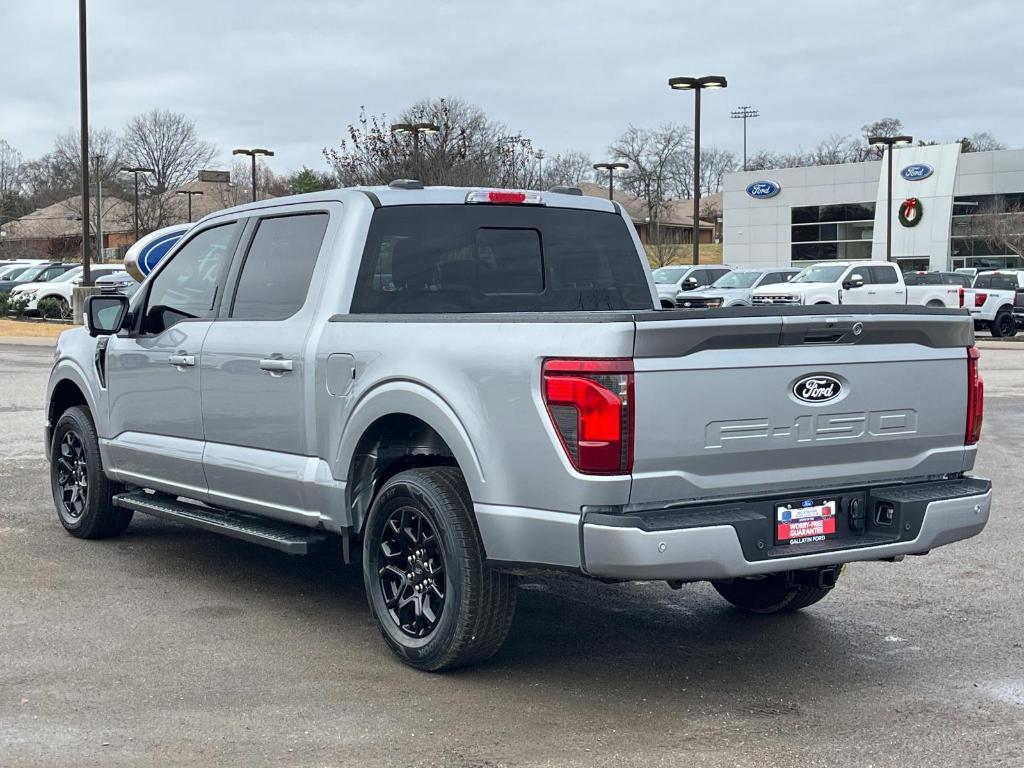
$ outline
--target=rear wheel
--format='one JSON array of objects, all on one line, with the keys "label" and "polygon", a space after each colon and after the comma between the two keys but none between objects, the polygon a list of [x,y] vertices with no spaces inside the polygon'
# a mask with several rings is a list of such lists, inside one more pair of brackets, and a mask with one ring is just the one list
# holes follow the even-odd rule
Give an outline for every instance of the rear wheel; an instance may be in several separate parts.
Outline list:
[{"label": "rear wheel", "polygon": [[461,472],[455,467],[433,467],[400,472],[384,485],[373,504],[367,520],[363,544],[364,583],[371,611],[386,642],[404,663],[429,672],[485,661],[501,647],[510,628],[515,606],[515,577],[492,569],[487,563],[472,513],[472,503]]},{"label": "rear wheel", "polygon": [[720,595],[737,608],[751,613],[766,614],[786,613],[807,607],[823,599],[833,588],[840,572],[839,567],[831,566],[823,568],[784,572],[753,577],[714,581],[712,585]]},{"label": "rear wheel", "polygon": [[80,405],[63,412],[54,429],[51,447],[51,489],[60,522],[71,535],[84,539],[105,538],[120,535],[129,525],[133,515],[132,511],[114,507],[112,497],[121,490],[119,485],[108,480],[103,471],[96,432],[89,411]]},{"label": "rear wheel", "polygon": [[997,337],[1012,337],[1016,335],[1017,331],[1016,324],[1010,310],[1002,309],[996,315],[990,327],[992,336]]}]

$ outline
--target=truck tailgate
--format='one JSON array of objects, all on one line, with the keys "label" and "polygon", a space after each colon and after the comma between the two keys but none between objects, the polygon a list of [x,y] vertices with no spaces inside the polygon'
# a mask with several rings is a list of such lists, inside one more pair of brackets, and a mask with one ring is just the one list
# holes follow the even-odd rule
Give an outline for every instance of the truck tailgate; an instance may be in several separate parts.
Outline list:
[{"label": "truck tailgate", "polygon": [[967,346],[973,344],[972,323],[963,311],[899,307],[857,308],[856,314],[828,314],[829,308],[796,307],[792,308],[751,308],[720,312],[662,312],[636,318],[634,467],[630,504],[652,504],[806,490],[962,473],[975,455],[964,446],[967,399]]}]

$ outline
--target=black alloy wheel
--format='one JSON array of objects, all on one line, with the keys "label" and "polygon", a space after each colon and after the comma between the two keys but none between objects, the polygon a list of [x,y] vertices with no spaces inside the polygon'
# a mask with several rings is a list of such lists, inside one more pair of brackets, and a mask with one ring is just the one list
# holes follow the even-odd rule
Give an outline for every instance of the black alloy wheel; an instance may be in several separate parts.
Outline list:
[{"label": "black alloy wheel", "polygon": [[88,508],[88,466],[85,448],[81,437],[75,430],[69,430],[64,435],[58,447],[58,453],[55,457],[57,473],[56,481],[60,494],[60,509],[58,510],[62,517],[73,523],[78,521]]},{"label": "black alloy wheel", "polygon": [[412,507],[404,506],[393,511],[385,524],[380,544],[383,565],[379,569],[379,585],[390,617],[404,634],[414,638],[424,638],[434,631],[440,620],[444,609],[447,590],[445,575],[445,561],[443,547],[432,524],[424,514]]}]

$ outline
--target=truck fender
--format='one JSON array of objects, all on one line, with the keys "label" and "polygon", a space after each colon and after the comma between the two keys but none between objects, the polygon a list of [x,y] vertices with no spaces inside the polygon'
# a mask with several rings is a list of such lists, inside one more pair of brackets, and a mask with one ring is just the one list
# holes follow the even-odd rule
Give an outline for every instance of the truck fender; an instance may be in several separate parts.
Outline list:
[{"label": "truck fender", "polygon": [[[486,480],[478,453],[467,429],[453,408],[440,394],[423,383],[407,379],[393,379],[376,384],[365,392],[353,406],[343,429],[333,469],[334,477],[348,479],[360,441],[370,428],[383,417],[407,415],[418,419],[436,432],[444,441],[462,472],[473,498],[481,498]],[[346,494],[350,499],[353,489],[348,488]],[[352,520],[354,524],[360,525],[362,520]]]},{"label": "truck fender", "polygon": [[50,375],[47,387],[46,398],[46,443],[45,448],[49,459],[49,440],[52,429],[58,416],[53,410],[53,404],[55,393],[66,382],[72,384],[82,393],[99,435],[105,434],[106,420],[106,414],[99,411],[94,397],[92,388],[88,382],[88,377],[77,362],[70,358],[64,358],[57,363]]}]

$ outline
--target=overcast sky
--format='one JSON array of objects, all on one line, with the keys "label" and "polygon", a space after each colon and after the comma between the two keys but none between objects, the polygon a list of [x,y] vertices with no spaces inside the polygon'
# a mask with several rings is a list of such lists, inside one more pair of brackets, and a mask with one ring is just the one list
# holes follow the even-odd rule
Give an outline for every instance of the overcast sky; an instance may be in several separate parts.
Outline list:
[{"label": "overcast sky", "polygon": [[[717,2],[566,0],[527,2],[484,0],[186,0],[91,0],[89,23],[91,124],[119,129],[130,115],[156,107],[184,112],[195,120],[202,136],[218,144],[226,168],[234,146],[264,146],[278,151],[270,166],[277,172],[324,164],[320,149],[336,142],[361,108],[391,115],[422,96],[458,96],[472,102],[549,153],[578,148],[601,160],[610,141],[629,123],[649,127],[673,120],[692,125],[692,95],[669,91],[665,81],[672,75],[724,74],[729,88],[704,95],[704,141],[741,151],[741,122],[729,120],[729,110],[748,103],[762,112],[749,126],[751,151],[805,149],[831,133],[858,133],[860,126],[883,116],[899,117],[913,136],[946,141],[984,129],[1012,147],[1024,146],[1024,62],[1019,1],[848,2],[844,0],[721,0]],[[29,158],[47,151],[55,135],[78,124],[77,5],[73,0],[0,0],[0,135]]]}]

